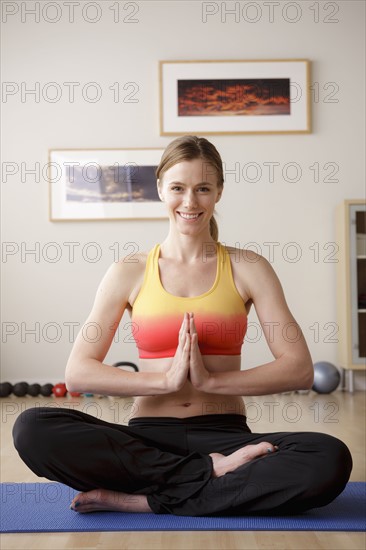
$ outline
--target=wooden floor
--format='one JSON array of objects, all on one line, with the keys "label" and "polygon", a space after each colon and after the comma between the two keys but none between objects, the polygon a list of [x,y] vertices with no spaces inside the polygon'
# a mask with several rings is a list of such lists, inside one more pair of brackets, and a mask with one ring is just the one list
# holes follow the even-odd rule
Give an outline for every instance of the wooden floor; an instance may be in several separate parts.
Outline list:
[{"label": "wooden floor", "polygon": [[[349,550],[366,548],[365,533],[332,532],[226,531],[177,532],[107,532],[2,534],[0,544],[1,550],[14,549],[127,549],[146,550],[164,549],[196,550],[215,549],[219,550],[258,549],[304,550],[309,549]],[[306,394],[271,395],[246,399],[248,422],[252,432],[297,431],[314,431],[328,433],[342,439],[349,447],[353,457],[354,465],[350,481],[365,481],[365,441],[366,393],[360,391],[353,394],[338,392],[328,395],[321,395],[311,392]],[[99,398],[19,398],[13,396],[1,400],[1,482],[42,482],[47,480],[34,475],[19,458],[12,442],[11,432],[14,421],[21,411],[34,406],[70,406],[109,421],[127,424],[131,399]]]}]

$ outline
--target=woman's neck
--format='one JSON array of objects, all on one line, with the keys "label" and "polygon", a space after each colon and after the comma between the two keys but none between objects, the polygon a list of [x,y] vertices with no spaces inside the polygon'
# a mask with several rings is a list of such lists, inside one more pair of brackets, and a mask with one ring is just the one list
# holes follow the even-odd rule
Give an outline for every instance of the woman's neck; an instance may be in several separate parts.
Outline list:
[{"label": "woman's neck", "polygon": [[183,263],[189,263],[198,260],[204,260],[216,255],[217,243],[213,240],[211,236],[206,236],[206,239],[179,235],[179,237],[173,237],[169,235],[160,245],[160,249],[161,257],[169,259],[174,259]]}]

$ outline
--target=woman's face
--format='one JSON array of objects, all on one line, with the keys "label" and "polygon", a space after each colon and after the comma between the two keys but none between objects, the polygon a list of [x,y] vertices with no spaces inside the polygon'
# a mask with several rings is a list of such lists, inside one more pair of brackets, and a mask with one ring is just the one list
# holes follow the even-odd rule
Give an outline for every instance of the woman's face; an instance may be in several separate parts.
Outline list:
[{"label": "woman's face", "polygon": [[204,226],[209,226],[209,221],[213,214],[216,202],[221,199],[222,189],[219,189],[217,182],[217,174],[213,166],[203,159],[195,159],[191,161],[184,161],[173,166],[164,173],[158,184],[159,197],[166,203],[171,223],[176,224],[177,228],[184,231],[188,230],[189,233],[198,229],[202,230]]}]

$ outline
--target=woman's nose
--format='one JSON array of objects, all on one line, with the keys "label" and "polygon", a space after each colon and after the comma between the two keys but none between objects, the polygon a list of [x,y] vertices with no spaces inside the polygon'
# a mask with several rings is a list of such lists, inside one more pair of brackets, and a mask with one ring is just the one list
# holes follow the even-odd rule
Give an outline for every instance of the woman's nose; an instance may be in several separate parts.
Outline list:
[{"label": "woman's nose", "polygon": [[195,196],[193,192],[187,192],[184,197],[184,198],[183,202],[186,207],[195,205],[197,202],[196,196]]}]

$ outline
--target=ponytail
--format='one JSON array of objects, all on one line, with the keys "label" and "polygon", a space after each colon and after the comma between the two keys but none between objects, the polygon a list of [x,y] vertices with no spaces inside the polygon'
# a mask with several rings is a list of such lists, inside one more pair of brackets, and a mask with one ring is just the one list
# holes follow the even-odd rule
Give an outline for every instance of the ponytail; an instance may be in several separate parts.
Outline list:
[{"label": "ponytail", "polygon": [[212,216],[210,220],[210,234],[214,241],[215,240],[217,243],[218,239],[218,233],[219,233],[218,229],[218,225],[214,216]]}]

